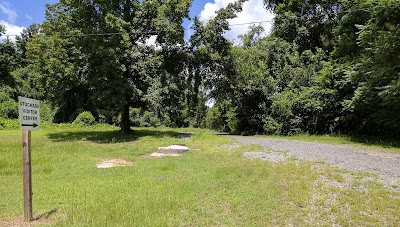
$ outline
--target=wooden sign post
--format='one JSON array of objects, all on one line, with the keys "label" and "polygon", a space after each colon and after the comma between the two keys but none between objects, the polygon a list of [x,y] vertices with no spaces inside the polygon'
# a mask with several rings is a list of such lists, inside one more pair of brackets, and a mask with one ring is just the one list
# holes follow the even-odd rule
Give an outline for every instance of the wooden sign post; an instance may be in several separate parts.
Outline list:
[{"label": "wooden sign post", "polygon": [[22,133],[22,141],[23,163],[23,183],[24,205],[24,219],[27,223],[28,222],[33,219],[32,218],[32,184],[31,163],[31,131],[23,130]]},{"label": "wooden sign post", "polygon": [[22,139],[23,173],[23,183],[24,205],[24,219],[27,223],[32,220],[32,183],[31,160],[31,130],[40,130],[40,101],[23,97],[18,97],[19,103],[19,117],[20,123],[22,130]]}]

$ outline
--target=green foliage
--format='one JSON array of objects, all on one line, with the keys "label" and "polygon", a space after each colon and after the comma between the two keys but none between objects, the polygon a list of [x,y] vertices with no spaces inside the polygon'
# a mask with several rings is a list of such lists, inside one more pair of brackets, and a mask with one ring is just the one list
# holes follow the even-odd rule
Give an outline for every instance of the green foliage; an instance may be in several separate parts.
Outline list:
[{"label": "green foliage", "polygon": [[239,123],[239,119],[237,117],[236,110],[234,109],[229,109],[226,114],[226,118],[227,126],[230,132],[234,134],[237,134],[239,131],[239,127],[238,129]]},{"label": "green foliage", "polygon": [[282,126],[282,124],[278,123],[276,120],[269,116],[268,116],[263,119],[263,124],[264,122],[263,128],[266,134],[273,134],[277,135],[281,134]]},{"label": "green foliage", "polygon": [[140,126],[143,127],[157,127],[161,125],[161,123],[160,121],[154,113],[147,111],[145,111],[142,116],[140,120]]},{"label": "green foliage", "polygon": [[[324,0],[319,2],[282,0],[265,1],[267,8],[275,11],[274,25],[271,36],[264,38],[259,38],[260,29],[253,25],[247,34],[240,36],[243,46],[230,48],[234,72],[225,81],[228,89],[222,92],[216,104],[230,102],[230,108],[234,109],[238,130],[246,134],[259,133],[293,135],[291,134],[344,132],[375,133],[382,134],[399,132],[400,124],[399,88],[400,88],[398,44],[400,35],[398,25],[400,4],[395,1],[383,1],[378,4],[374,1],[338,1]],[[219,113],[222,122],[227,123],[228,108]]]},{"label": "green foliage", "polygon": [[7,86],[2,86],[4,87],[0,87],[0,117],[7,118],[18,118],[18,104],[15,100],[10,97],[10,94],[12,89],[11,88]]},{"label": "green foliage", "polygon": [[290,43],[294,43],[298,46],[300,53],[306,50],[310,50],[315,51],[318,47],[330,52],[333,48],[335,34],[334,30],[337,26],[339,21],[347,8],[344,7],[347,1],[329,0],[310,1],[306,0],[263,0],[267,7],[267,8],[273,10],[276,15],[274,19],[273,30],[272,32],[274,36],[279,37]]},{"label": "green foliage", "polygon": [[205,119],[204,117],[203,127],[214,130],[221,131],[223,130],[223,125],[222,116],[219,110],[216,106],[213,107],[208,109],[206,115]]},{"label": "green foliage", "polygon": [[[184,41],[183,19],[188,17],[191,0],[175,1],[118,1],[85,1],[78,5],[70,1],[63,1],[47,6],[46,23],[26,27],[14,43],[7,39],[0,42],[0,116],[6,118],[17,118],[16,100],[18,96],[28,96],[43,101],[42,117],[43,121],[72,122],[85,110],[90,111],[98,122],[119,125],[123,133],[130,132],[130,125],[137,126],[206,127],[221,131],[241,134],[292,134],[351,133],[387,135],[400,133],[400,73],[400,46],[400,3],[395,0],[376,1],[372,0],[349,1],[327,0],[316,1],[300,0],[264,0],[265,7],[276,15],[271,33],[265,38],[262,26],[250,25],[248,33],[239,36],[241,46],[236,46],[224,37],[229,28],[229,21],[241,11],[244,0],[240,0],[217,11],[215,17],[205,22],[193,17],[192,34],[188,43]],[[153,34],[158,47],[144,44]],[[85,33],[113,33],[106,36],[79,36]],[[205,104],[210,98],[216,104],[209,109]],[[4,27],[0,26],[0,33],[4,33]]]},{"label": "green foliage", "polygon": [[[400,109],[398,94],[399,69],[398,65],[399,59],[398,51],[400,50],[397,44],[399,43],[400,31],[397,25],[400,21],[398,14],[400,10],[400,4],[396,1],[360,1],[352,4],[349,11],[340,22],[337,31],[339,38],[332,55],[334,59],[323,73],[325,78],[330,78],[327,86],[336,90],[338,95],[336,102],[341,104],[337,110],[338,129],[344,132],[354,132],[366,134],[395,134],[399,132],[400,120],[398,113]],[[365,10],[357,10],[361,7]]]},{"label": "green foliage", "polygon": [[[83,2],[78,5],[69,1],[64,1],[51,5],[47,5],[46,22],[42,25],[43,33],[51,37],[35,36],[27,45],[28,58],[33,64],[39,75],[40,84],[48,91],[52,103],[60,107],[55,121],[63,122],[68,121],[75,110],[82,109],[89,110],[95,113],[99,109],[114,109],[121,113],[121,132],[126,133],[130,131],[129,118],[129,106],[141,106],[143,98],[162,63],[162,59],[153,46],[149,46],[144,44],[153,34],[157,34],[157,43],[169,47],[183,43],[183,36],[182,19],[188,16],[191,0],[160,2],[162,1],[130,1],[121,0],[117,1]],[[82,33],[118,33],[118,35],[102,36],[88,36],[74,37],[56,36],[67,34],[79,34]]]},{"label": "green foliage", "polygon": [[18,67],[21,63],[21,57],[15,45],[11,40],[7,39],[6,39],[1,42],[0,43],[0,86],[8,86],[12,88],[16,87],[15,79],[11,74],[12,71],[18,68]]},{"label": "green foliage", "polygon": [[136,127],[140,126],[141,122],[141,110],[138,108],[130,108],[129,115],[130,124],[135,127]]},{"label": "green foliage", "polygon": [[45,102],[41,102],[40,107],[40,117],[41,121],[53,122],[56,111],[49,102],[43,101]]},{"label": "green foliage", "polygon": [[73,122],[73,124],[75,124],[85,126],[90,126],[94,124],[95,124],[95,119],[91,112],[87,111],[83,111],[85,112],[80,113]]},{"label": "green foliage", "polygon": [[19,129],[20,127],[19,121],[16,119],[9,119],[2,117],[0,117],[0,129],[10,130],[11,129]]}]

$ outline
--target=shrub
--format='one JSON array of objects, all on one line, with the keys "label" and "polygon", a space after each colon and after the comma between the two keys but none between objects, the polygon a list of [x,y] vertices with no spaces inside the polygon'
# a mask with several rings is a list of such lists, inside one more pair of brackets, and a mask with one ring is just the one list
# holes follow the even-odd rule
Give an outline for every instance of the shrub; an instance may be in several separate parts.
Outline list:
[{"label": "shrub", "polygon": [[6,89],[10,87],[3,87],[0,91],[0,117],[7,118],[18,118],[18,103],[9,96],[10,91],[7,91],[11,89]]},{"label": "shrub", "polygon": [[239,130],[238,129],[239,121],[236,114],[235,109],[229,109],[226,114],[227,121],[227,125],[229,129],[229,132],[233,134],[238,134]]},{"label": "shrub", "polygon": [[40,117],[42,121],[53,122],[56,111],[48,102],[44,101],[45,102],[41,102],[40,107]]},{"label": "shrub", "polygon": [[141,125],[141,118],[140,114],[141,110],[138,108],[130,108],[129,114],[129,118],[131,125],[132,126],[137,127]]},{"label": "shrub", "polygon": [[254,132],[252,131],[245,131],[241,132],[241,135],[244,136],[253,136],[254,134]]},{"label": "shrub", "polygon": [[87,126],[93,125],[95,123],[95,119],[93,115],[89,111],[85,111],[85,112],[80,113],[73,122],[73,124],[75,124]]},{"label": "shrub", "polygon": [[218,130],[222,130],[223,128],[223,124],[222,115],[217,107],[212,107],[207,110],[205,118],[203,120],[203,127],[205,127],[209,129]]},{"label": "shrub", "polygon": [[19,129],[20,127],[19,121],[15,119],[8,119],[1,117],[0,118],[0,129]]},{"label": "shrub", "polygon": [[276,120],[269,116],[268,116],[263,120],[264,122],[263,128],[266,134],[281,134],[282,124],[279,124]]},{"label": "shrub", "polygon": [[162,120],[161,124],[164,126],[169,127],[173,127],[173,124],[169,116],[167,115],[166,114]]},{"label": "shrub", "polygon": [[145,127],[152,127],[150,126],[157,127],[161,125],[161,124],[160,120],[157,117],[153,112],[145,111],[143,114],[143,116],[141,118],[140,126]]},{"label": "shrub", "polygon": [[84,112],[84,109],[80,108],[76,109],[69,117],[69,122],[73,122],[77,119],[80,114]]}]

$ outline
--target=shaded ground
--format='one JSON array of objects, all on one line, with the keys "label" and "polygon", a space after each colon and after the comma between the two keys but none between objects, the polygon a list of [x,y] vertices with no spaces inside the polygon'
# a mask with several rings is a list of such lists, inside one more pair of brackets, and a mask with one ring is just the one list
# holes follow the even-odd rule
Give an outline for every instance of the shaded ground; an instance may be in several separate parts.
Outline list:
[{"label": "shaded ground", "polygon": [[25,222],[23,216],[19,216],[14,218],[11,218],[0,220],[0,226],[3,227],[23,227],[38,226],[36,225],[42,226],[51,225],[53,222],[52,217],[58,213],[57,209],[55,209],[47,212],[35,214],[34,213],[33,218],[29,223]]},{"label": "shaded ground", "polygon": [[[387,153],[379,150],[361,148],[344,145],[339,145],[299,141],[289,140],[269,138],[243,137],[239,136],[234,136],[233,138],[244,144],[252,144],[270,148],[274,151],[279,151],[288,157],[294,157],[300,159],[320,162],[324,162],[335,165],[350,171],[375,173],[380,177],[383,184],[389,187],[400,191],[400,154]],[[271,154],[265,153],[269,155],[254,154],[254,156],[261,156],[261,158],[266,159]],[[244,154],[248,156],[250,154]]]},{"label": "shaded ground", "polygon": [[48,138],[52,140],[57,142],[74,141],[86,140],[102,144],[103,143],[118,143],[135,141],[142,137],[148,136],[163,139],[161,138],[168,137],[174,137],[179,138],[184,140],[188,140],[193,135],[190,133],[181,133],[173,131],[163,131],[155,129],[142,129],[140,130],[135,130],[132,134],[124,135],[120,134],[119,130],[115,130],[111,131],[110,130],[100,131],[72,131],[54,132],[47,134]]}]

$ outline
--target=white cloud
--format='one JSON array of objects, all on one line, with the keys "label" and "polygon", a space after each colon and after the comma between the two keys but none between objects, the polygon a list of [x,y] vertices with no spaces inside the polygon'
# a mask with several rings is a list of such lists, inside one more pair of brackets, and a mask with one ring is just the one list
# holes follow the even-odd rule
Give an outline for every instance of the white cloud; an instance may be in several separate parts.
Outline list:
[{"label": "white cloud", "polygon": [[31,21],[33,20],[32,16],[31,16],[27,14],[25,15],[26,19],[27,19]]},{"label": "white cloud", "polygon": [[6,39],[7,36],[9,36],[10,40],[14,41],[15,39],[15,35],[20,35],[21,33],[25,27],[21,27],[13,24],[11,24],[3,20],[0,20],[0,25],[3,25],[5,28],[5,34],[0,37],[0,40]]},{"label": "white cloud", "polygon": [[[230,40],[234,41],[234,44],[239,44],[238,35],[247,33],[248,31],[249,24],[245,25],[234,25],[236,24],[240,24],[252,22],[269,21],[260,24],[264,27],[265,33],[264,35],[269,34],[272,26],[272,22],[274,15],[270,12],[265,9],[263,4],[263,0],[249,0],[243,4],[242,11],[238,13],[236,18],[229,20],[231,30],[226,32],[225,37]],[[236,2],[233,0],[214,0],[214,3],[206,3],[203,10],[201,12],[199,17],[201,21],[207,21],[215,16],[215,11],[225,7],[230,3]]]},{"label": "white cloud", "polygon": [[17,17],[17,14],[15,10],[13,10],[10,3],[6,1],[1,1],[0,4],[0,12],[1,12],[7,16],[9,24],[10,23],[14,24]]}]

